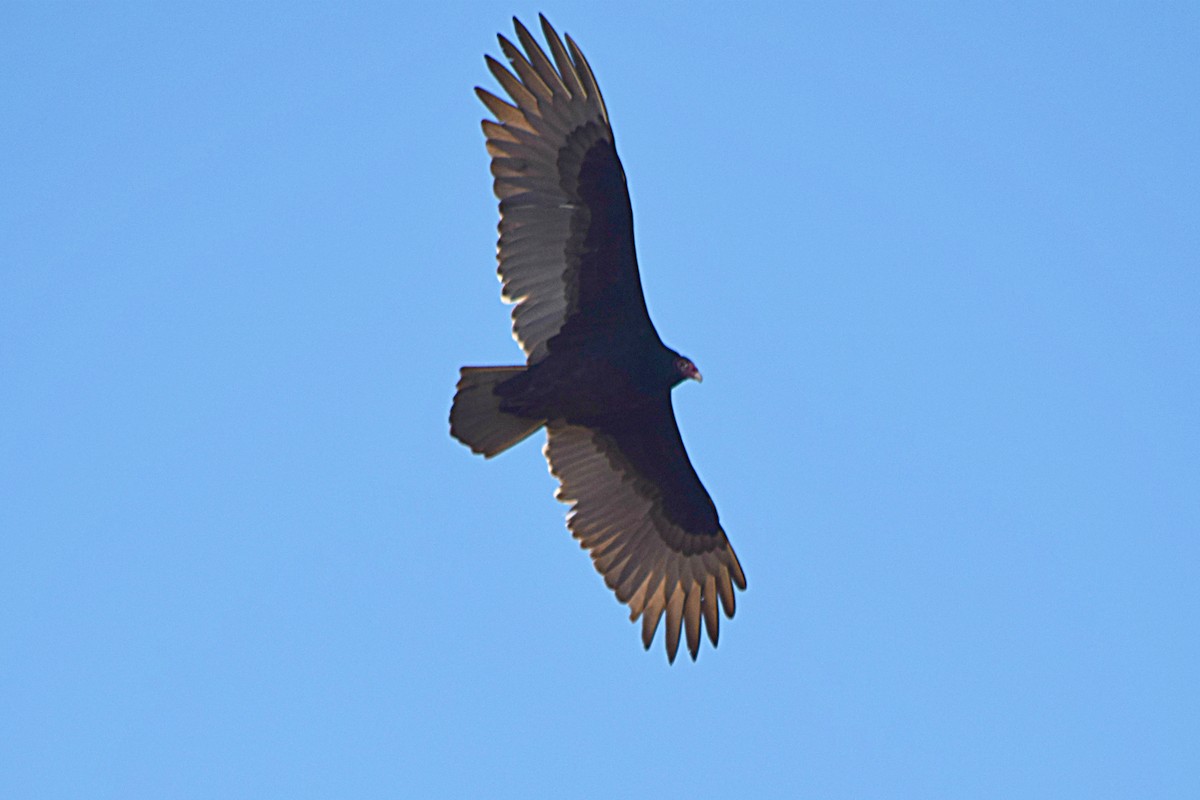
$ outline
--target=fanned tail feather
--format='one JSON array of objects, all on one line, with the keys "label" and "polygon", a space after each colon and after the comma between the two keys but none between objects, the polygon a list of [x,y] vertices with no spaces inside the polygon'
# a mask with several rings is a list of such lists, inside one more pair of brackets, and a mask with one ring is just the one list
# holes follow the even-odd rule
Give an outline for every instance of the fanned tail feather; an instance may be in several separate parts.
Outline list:
[{"label": "fanned tail feather", "polygon": [[492,391],[496,386],[524,371],[525,367],[463,367],[460,371],[460,378],[450,414],[451,435],[475,452],[491,458],[520,442],[542,427],[545,421],[526,418],[504,412],[500,408],[501,398]]}]

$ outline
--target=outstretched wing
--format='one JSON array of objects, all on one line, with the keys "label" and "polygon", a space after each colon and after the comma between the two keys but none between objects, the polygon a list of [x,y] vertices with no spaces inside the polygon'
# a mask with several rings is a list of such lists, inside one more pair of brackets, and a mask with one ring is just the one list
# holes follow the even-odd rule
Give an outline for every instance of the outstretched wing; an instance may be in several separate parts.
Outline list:
[{"label": "outstretched wing", "polygon": [[[631,208],[623,170],[618,158],[605,105],[586,59],[568,35],[565,45],[544,17],[539,18],[553,61],[539,46],[527,29],[514,17],[515,32],[525,52],[501,35],[498,42],[516,74],[488,56],[487,65],[511,99],[512,104],[478,87],[476,93],[497,119],[483,121],[500,210],[498,261],[504,300],[513,303],[513,334],[532,364],[544,358],[550,349],[616,330],[628,334],[635,326],[652,326],[645,306],[636,261]],[[558,344],[551,341],[562,332]]]},{"label": "outstretched wing", "polygon": [[545,453],[552,473],[562,483],[555,497],[572,504],[567,523],[573,535],[590,553],[596,568],[621,602],[629,605],[632,620],[643,617],[642,644],[649,648],[664,611],[667,617],[666,644],[669,661],[674,661],[683,627],[693,660],[699,650],[701,620],[714,647],[718,640],[718,597],[726,615],[732,618],[735,608],[734,587],[745,590],[746,582],[740,564],[719,523],[715,507],[696,474],[682,444],[668,395],[663,401],[645,405],[640,412],[586,426],[559,421],[549,423]]}]

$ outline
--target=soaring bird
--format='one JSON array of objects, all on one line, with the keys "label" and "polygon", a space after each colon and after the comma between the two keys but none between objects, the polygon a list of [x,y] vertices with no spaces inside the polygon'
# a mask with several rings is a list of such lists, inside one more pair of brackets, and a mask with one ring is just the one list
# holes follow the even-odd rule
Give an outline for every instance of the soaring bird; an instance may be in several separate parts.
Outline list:
[{"label": "soaring bird", "polygon": [[702,624],[715,647],[719,629],[718,601],[729,618],[735,613],[735,587],[745,590],[745,577],[710,496],[699,479],[684,448],[672,406],[672,389],[686,380],[703,379],[693,361],[663,344],[649,316],[642,291],[634,243],[631,205],[608,114],[591,67],[570,35],[563,40],[544,17],[539,17],[549,56],[520,21],[513,18],[520,49],[501,34],[498,41],[512,71],[489,56],[485,61],[511,103],[479,87],[475,91],[494,118],[482,121],[499,207],[498,271],[504,300],[512,304],[512,333],[527,357],[523,366],[462,367],[450,416],[451,434],[477,454],[494,457],[544,427],[548,435],[543,451],[560,486],[555,497],[571,505],[567,526],[635,622],[641,616],[643,646],[648,649],[665,612],[667,656],[673,664],[683,630],[691,658],[697,658]]}]

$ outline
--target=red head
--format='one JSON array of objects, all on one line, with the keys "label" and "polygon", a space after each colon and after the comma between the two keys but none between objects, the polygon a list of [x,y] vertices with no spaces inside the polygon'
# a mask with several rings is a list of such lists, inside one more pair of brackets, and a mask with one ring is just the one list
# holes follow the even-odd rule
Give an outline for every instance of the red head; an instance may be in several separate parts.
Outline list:
[{"label": "red head", "polygon": [[687,379],[692,379],[698,382],[702,382],[703,378],[700,372],[691,360],[683,357],[678,357],[675,361],[675,367],[680,376],[680,380]]}]

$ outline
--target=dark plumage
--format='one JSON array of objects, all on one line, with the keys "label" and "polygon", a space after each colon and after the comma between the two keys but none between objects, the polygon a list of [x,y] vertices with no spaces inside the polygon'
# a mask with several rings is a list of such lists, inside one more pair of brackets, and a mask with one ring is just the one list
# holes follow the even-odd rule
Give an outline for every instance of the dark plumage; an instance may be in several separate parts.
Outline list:
[{"label": "dark plumage", "polygon": [[543,16],[540,22],[551,53],[548,57],[520,21],[513,20],[524,53],[502,35],[498,41],[514,72],[489,57],[486,63],[513,103],[480,89],[475,91],[496,119],[483,121],[500,210],[498,260],[504,300],[513,303],[513,335],[528,356],[525,367],[463,367],[450,417],[452,435],[478,453],[494,457],[544,426],[547,430],[546,457],[561,485],[556,497],[572,505],[567,524],[621,602],[629,604],[632,619],[643,618],[643,644],[648,648],[664,611],[667,619],[666,649],[673,662],[683,630],[693,660],[699,651],[701,621],[715,647],[718,639],[718,601],[728,617],[735,613],[734,587],[745,589],[745,578],[711,500],[686,455],[673,412],[670,390],[687,378],[702,379],[692,362],[663,344],[648,315],[639,278],[630,203],[607,112],[589,64],[569,36],[564,43]]}]

